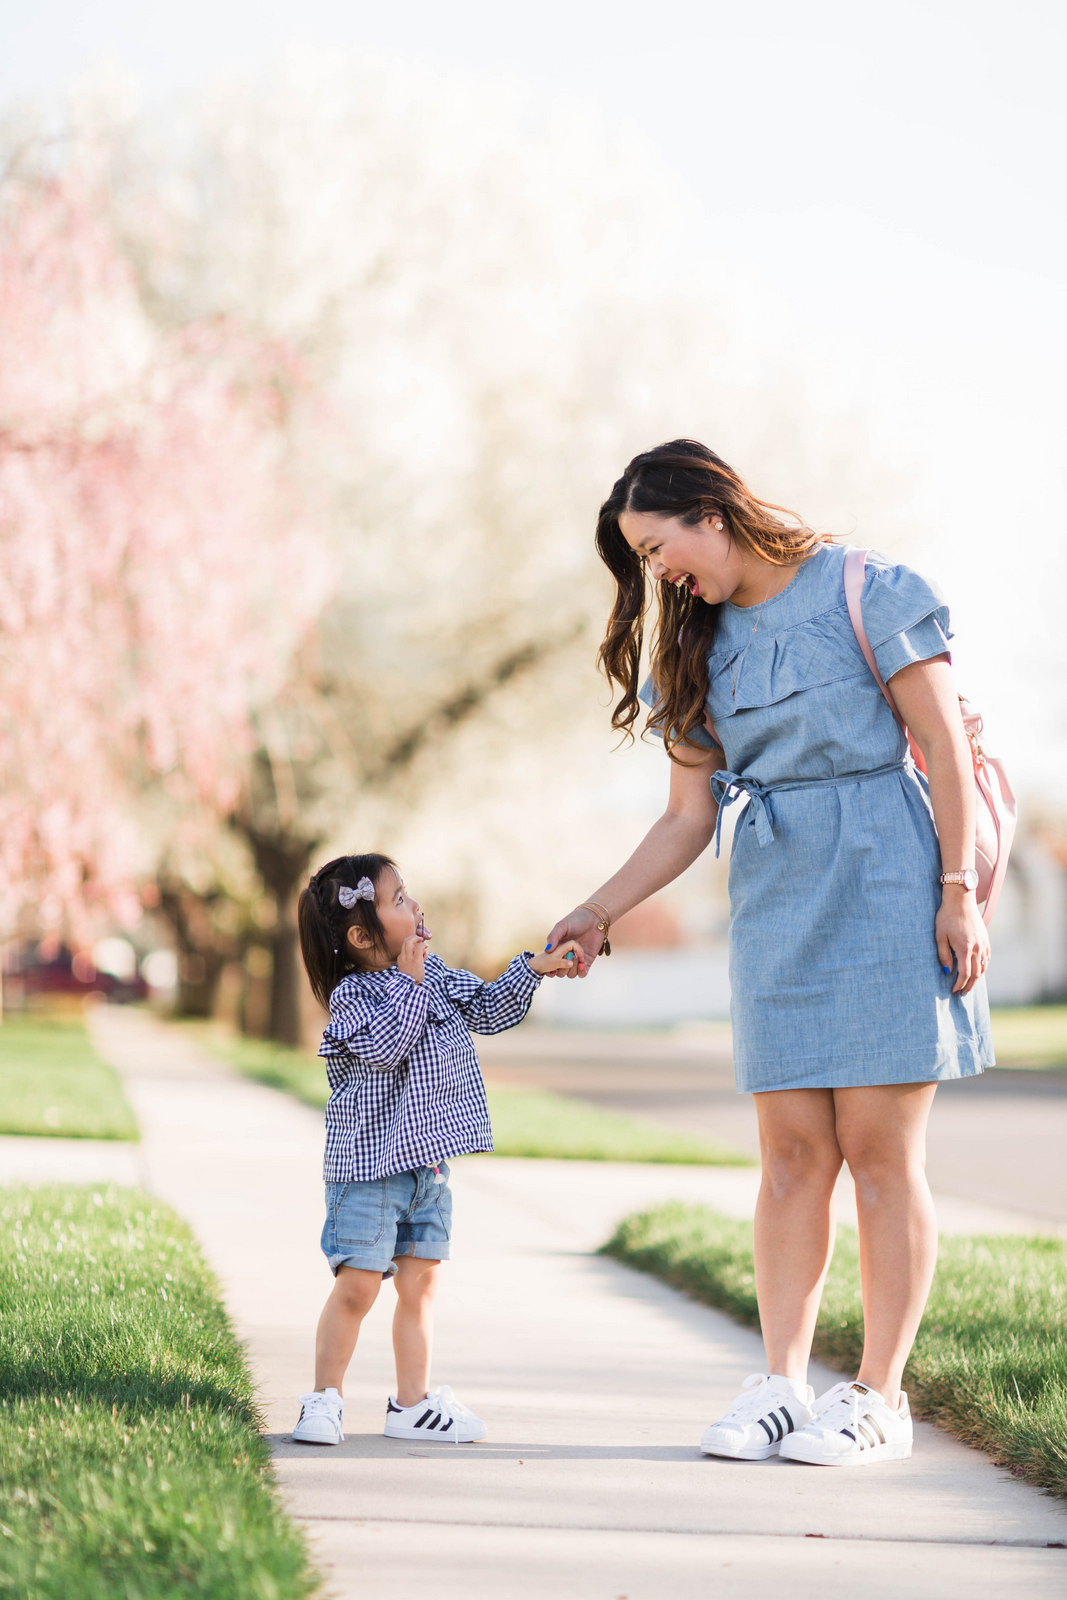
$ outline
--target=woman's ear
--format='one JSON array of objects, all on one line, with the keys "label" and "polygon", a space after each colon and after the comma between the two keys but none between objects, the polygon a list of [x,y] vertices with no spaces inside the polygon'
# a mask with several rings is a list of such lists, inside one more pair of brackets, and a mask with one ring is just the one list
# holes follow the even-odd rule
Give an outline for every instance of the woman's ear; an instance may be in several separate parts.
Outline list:
[{"label": "woman's ear", "polygon": [[363,950],[370,948],[373,942],[369,933],[361,926],[353,923],[346,932],[346,940],[354,949]]}]

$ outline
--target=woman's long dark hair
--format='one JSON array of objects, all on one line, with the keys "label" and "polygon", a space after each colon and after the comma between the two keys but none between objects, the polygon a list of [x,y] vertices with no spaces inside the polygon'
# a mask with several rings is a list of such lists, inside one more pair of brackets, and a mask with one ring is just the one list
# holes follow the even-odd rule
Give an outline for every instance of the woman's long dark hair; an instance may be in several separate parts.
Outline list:
[{"label": "woman's long dark hair", "polygon": [[[788,565],[806,557],[823,539],[787,509],[758,499],[724,461],[699,442],[683,439],[664,444],[633,458],[600,509],[596,533],[596,549],[616,580],[616,598],[597,663],[623,694],[612,713],[612,727],[630,737],[640,709],[637,693],[649,595],[644,564],[622,535],[618,518],[624,511],[656,513],[695,526],[710,514],[720,517],[726,530],[741,546],[774,565]],[[659,699],[646,727],[662,733],[668,754],[675,760],[674,747],[684,744],[704,719],[708,679],[707,660],[720,610],[694,597],[686,587],[659,586],[659,606],[651,650],[651,672]]]},{"label": "woman's long dark hair", "polygon": [[385,935],[374,900],[360,899],[347,909],[340,904],[339,891],[342,885],[355,889],[363,878],[369,879],[377,892],[382,872],[388,868],[399,875],[396,865],[389,857],[375,853],[338,857],[318,870],[301,893],[298,902],[298,921],[301,952],[313,993],[321,1005],[328,1010],[331,992],[347,973],[361,969],[358,957],[347,936],[350,927],[362,927],[371,938],[372,948],[382,948]]}]

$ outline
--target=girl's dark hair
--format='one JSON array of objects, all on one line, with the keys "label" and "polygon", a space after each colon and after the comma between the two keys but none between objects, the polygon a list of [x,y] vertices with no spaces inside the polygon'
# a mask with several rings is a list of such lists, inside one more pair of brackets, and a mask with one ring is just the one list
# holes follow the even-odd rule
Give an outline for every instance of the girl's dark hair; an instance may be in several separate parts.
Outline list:
[{"label": "girl's dark hair", "polygon": [[[824,537],[813,532],[793,512],[757,498],[725,462],[701,443],[685,439],[665,443],[632,459],[599,511],[596,535],[596,549],[616,580],[616,597],[597,664],[624,691],[612,714],[612,727],[630,737],[640,708],[637,696],[645,617],[649,599],[644,563],[623,537],[618,520],[623,511],[656,513],[695,526],[710,514],[719,516],[732,539],[773,565],[786,565],[808,556]],[[703,724],[708,680],[707,658],[718,621],[718,608],[692,596],[688,589],[662,586],[658,590],[658,614],[651,650],[651,671],[658,698],[646,727],[662,733],[671,760],[675,746],[684,745],[695,728]]]},{"label": "girl's dark hair", "polygon": [[350,927],[362,927],[370,936],[373,947],[382,948],[385,935],[376,907],[376,900],[358,899],[348,910],[339,903],[338,892],[343,885],[355,889],[363,878],[369,879],[377,889],[382,872],[387,868],[398,873],[396,865],[389,857],[376,853],[339,857],[317,870],[299,896],[298,921],[301,952],[313,994],[324,1008],[329,1009],[330,995],[347,972],[361,970],[359,955],[346,938]]}]

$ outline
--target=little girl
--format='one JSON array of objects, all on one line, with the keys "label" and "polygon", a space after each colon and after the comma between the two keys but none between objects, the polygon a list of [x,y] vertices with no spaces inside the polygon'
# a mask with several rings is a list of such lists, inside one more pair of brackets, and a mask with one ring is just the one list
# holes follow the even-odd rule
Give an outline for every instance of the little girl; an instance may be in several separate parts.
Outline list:
[{"label": "little girl", "polygon": [[565,942],[549,954],[520,953],[492,984],[427,953],[430,934],[393,861],[379,853],[337,858],[316,872],[299,898],[301,952],[315,997],[331,1012],[319,1054],[325,1058],[331,1093],[326,1110],[326,1218],[321,1243],[336,1280],[317,1325],[315,1392],[303,1395],[294,1441],[332,1445],[344,1440],[342,1384],[363,1320],[376,1298],[383,1278],[393,1277],[398,1297],[392,1328],[398,1387],[388,1401],[384,1433],[393,1438],[465,1443],[486,1438],[486,1426],[445,1387],[429,1390],[433,1300],[440,1262],[450,1256],[451,1198],[446,1157],[493,1149],[483,1082],[468,1030],[493,1034],[523,1021],[542,976],[585,961],[577,945]]}]

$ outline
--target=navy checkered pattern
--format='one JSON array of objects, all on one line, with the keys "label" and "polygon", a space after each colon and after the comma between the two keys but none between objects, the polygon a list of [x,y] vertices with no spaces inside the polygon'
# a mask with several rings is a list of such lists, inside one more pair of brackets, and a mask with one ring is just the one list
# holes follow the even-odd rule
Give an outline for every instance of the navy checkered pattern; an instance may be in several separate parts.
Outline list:
[{"label": "navy checkered pattern", "polygon": [[331,1093],[326,1110],[325,1180],[332,1183],[370,1180],[435,1164],[457,1154],[493,1150],[492,1135],[480,1069],[469,1031],[494,1035],[523,1021],[541,979],[529,966],[525,951],[494,981],[488,984],[467,971],[448,968],[439,957],[428,955],[421,985],[394,966],[380,972],[347,974],[330,997],[331,1018],[318,1053],[325,1058]]}]

